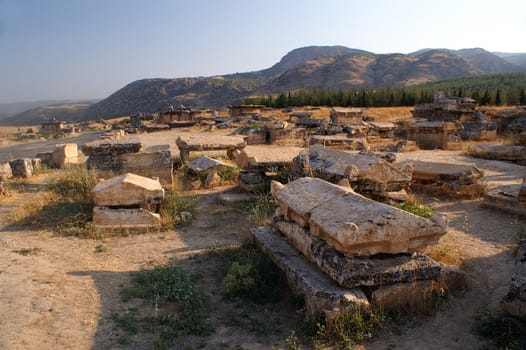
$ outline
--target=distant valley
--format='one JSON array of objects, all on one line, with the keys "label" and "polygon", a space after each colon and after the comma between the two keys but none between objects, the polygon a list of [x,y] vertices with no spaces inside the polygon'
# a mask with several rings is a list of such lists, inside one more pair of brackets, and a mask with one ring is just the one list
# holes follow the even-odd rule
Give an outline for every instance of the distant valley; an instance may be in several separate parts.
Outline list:
[{"label": "distant valley", "polygon": [[75,106],[66,104],[42,107],[7,117],[1,117],[5,113],[0,106],[0,124],[13,125],[37,124],[46,118],[53,116],[60,120],[82,121],[136,114],[142,112],[151,113],[182,105],[190,107],[209,107],[216,108],[238,103],[248,97],[269,95],[304,89],[335,89],[393,87],[407,86],[469,76],[518,72],[526,72],[526,53],[492,53],[480,48],[455,50],[441,49],[423,49],[410,54],[377,54],[367,51],[339,46],[311,46],[295,49],[287,54],[277,63],[270,68],[259,71],[208,77],[165,79],[145,79],[132,82],[101,101],[94,103],[83,103]]}]

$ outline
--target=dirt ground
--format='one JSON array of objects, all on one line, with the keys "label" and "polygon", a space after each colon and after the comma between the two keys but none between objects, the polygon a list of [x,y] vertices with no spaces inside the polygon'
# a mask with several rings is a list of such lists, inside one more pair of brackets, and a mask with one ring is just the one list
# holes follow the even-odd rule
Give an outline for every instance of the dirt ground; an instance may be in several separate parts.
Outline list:
[{"label": "dirt ground", "polygon": [[[13,212],[19,206],[32,200],[42,184],[49,180],[45,174],[28,180],[33,186],[0,202],[0,333],[0,349],[100,349],[119,348],[115,338],[115,330],[111,315],[124,309],[119,292],[129,279],[129,273],[147,265],[164,262],[173,257],[183,260],[191,256],[205,252],[211,246],[221,246],[236,243],[253,225],[245,213],[216,203],[217,194],[230,188],[198,193],[197,212],[192,222],[173,231],[97,240],[58,236],[37,227],[22,226],[13,221]],[[450,229],[435,248],[444,252],[444,256],[459,258],[468,278],[469,285],[467,290],[451,297],[443,307],[431,316],[416,317],[400,327],[400,331],[384,334],[373,342],[362,344],[361,349],[477,349],[480,345],[479,340],[470,332],[474,314],[482,308],[496,309],[501,298],[506,294],[510,281],[516,243],[520,234],[526,232],[526,221],[512,215],[480,207],[480,200],[445,200],[425,195],[421,200],[449,218]],[[278,306],[281,331],[262,338],[249,331],[235,333],[226,326],[217,327],[215,333],[202,339],[201,347],[209,349],[255,349],[286,348],[285,340],[297,318],[292,308]],[[470,158],[458,152],[446,151],[419,151],[400,155],[400,159],[418,159],[463,164],[474,164],[485,171],[485,180],[490,188],[519,183],[526,172],[523,166],[502,162]],[[174,144],[174,135],[145,134],[143,141],[146,145],[163,143]],[[217,297],[217,285],[210,285],[206,293],[212,297]],[[140,339],[135,343],[137,348],[151,348],[151,344],[143,343]],[[102,243],[108,249],[104,252],[97,252],[96,247]],[[26,255],[19,254],[23,248],[32,252]]]}]

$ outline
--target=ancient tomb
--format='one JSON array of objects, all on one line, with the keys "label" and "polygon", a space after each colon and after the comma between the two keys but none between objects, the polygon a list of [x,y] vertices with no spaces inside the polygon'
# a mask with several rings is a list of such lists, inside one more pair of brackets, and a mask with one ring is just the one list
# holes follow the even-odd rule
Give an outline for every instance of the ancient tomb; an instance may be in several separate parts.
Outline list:
[{"label": "ancient tomb", "polygon": [[111,177],[118,174],[131,173],[147,177],[157,177],[164,186],[172,185],[173,181],[173,164],[169,145],[156,146],[143,150],[140,139],[136,138],[127,138],[120,140],[99,140],[82,145],[81,150],[88,156],[87,165],[88,170],[94,170],[99,177]]},{"label": "ancient tomb", "polygon": [[226,151],[229,158],[232,159],[232,155],[235,150],[245,149],[246,143],[241,136],[230,136],[211,134],[192,134],[190,135],[182,135],[177,137],[176,144],[180,152],[180,157],[183,162],[187,162],[189,157],[190,152],[201,151]]},{"label": "ancient tomb", "polygon": [[260,246],[286,274],[292,286],[306,295],[307,307],[312,311],[322,311],[329,315],[355,309],[361,309],[372,304],[386,308],[396,308],[428,298],[432,291],[434,282],[462,276],[456,269],[439,263],[420,253],[428,245],[434,243],[447,232],[446,219],[441,216],[425,219],[364,197],[348,189],[330,183],[320,179],[305,177],[284,185],[272,182],[272,193],[278,206],[272,227],[253,229],[252,233]]},{"label": "ancient tomb", "polygon": [[158,179],[149,178],[130,173],[126,173],[107,180],[99,182],[92,191],[93,200],[95,205],[93,209],[93,223],[96,227],[107,228],[137,228],[158,226],[162,223],[159,212],[159,206],[164,197],[164,191]]},{"label": "ancient tomb", "polygon": [[294,160],[292,173],[294,178],[306,176],[314,176],[336,184],[343,180],[348,180],[352,188],[356,191],[360,193],[377,197],[390,197],[389,192],[395,192],[400,191],[409,186],[412,176],[412,168],[411,164],[405,164],[401,165],[393,164],[384,159],[374,156],[346,152],[326,147],[319,144],[310,145],[309,149],[302,151]]}]

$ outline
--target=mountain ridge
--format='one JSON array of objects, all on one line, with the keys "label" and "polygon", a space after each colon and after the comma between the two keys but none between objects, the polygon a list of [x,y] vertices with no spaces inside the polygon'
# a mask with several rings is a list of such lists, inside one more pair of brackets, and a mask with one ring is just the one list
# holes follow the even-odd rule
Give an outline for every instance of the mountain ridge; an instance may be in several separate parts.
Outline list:
[{"label": "mountain ridge", "polygon": [[306,89],[332,89],[358,87],[371,88],[405,86],[467,76],[526,71],[526,60],[524,66],[510,62],[509,57],[515,58],[521,64],[522,54],[526,58],[526,54],[515,53],[508,55],[504,53],[497,55],[481,48],[455,50],[443,49],[424,49],[408,54],[395,53],[381,54],[343,46],[306,46],[289,51],[277,63],[266,69],[258,71],[203,77],[141,79],[132,82],[100,101],[79,112],[76,119],[80,121],[137,114],[141,112],[150,113],[182,105],[189,107],[207,107],[216,108],[238,103],[247,97]]}]

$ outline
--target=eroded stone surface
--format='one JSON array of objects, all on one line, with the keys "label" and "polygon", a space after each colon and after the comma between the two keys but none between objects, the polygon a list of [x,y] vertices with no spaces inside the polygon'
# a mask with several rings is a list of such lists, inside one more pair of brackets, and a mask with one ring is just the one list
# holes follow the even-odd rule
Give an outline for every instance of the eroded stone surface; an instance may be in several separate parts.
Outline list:
[{"label": "eroded stone surface", "polygon": [[51,165],[59,168],[63,168],[69,164],[78,164],[79,161],[77,144],[73,143],[69,143],[71,144],[66,144],[56,145],[54,150],[51,155]]},{"label": "eroded stone surface", "polygon": [[518,194],[520,190],[520,185],[510,185],[508,186],[494,188],[488,191],[484,196],[484,200],[481,205],[488,208],[497,209],[513,214],[517,215],[526,216],[526,201],[519,201]]},{"label": "eroded stone surface", "polygon": [[330,148],[318,144],[310,146],[308,150],[302,152],[294,161],[294,167],[293,171],[296,176],[314,176],[319,177],[330,182],[336,183],[345,178],[348,178],[353,188],[358,192],[367,191],[381,192],[386,191],[399,191],[408,185],[411,180],[412,172],[412,168],[409,163],[401,166],[392,164],[381,158],[358,154],[354,154]]},{"label": "eroded stone surface", "polygon": [[161,224],[160,214],[150,212],[150,211],[140,208],[126,208],[114,209],[104,206],[95,206],[93,209],[93,223],[96,227],[109,228],[136,228],[158,226]]},{"label": "eroded stone surface", "polygon": [[5,163],[0,163],[0,181],[4,181],[13,177],[13,175],[10,164],[9,162],[3,162]]},{"label": "eroded stone surface", "polygon": [[441,265],[426,256],[417,254],[409,255],[388,255],[380,257],[349,257],[337,251],[323,240],[311,234],[308,230],[293,223],[278,219],[273,224],[280,232],[286,236],[290,243],[312,262],[318,266],[321,270],[342,286],[352,288],[362,286],[378,286],[395,283],[437,279],[440,275]]},{"label": "eroded stone surface", "polygon": [[341,287],[322,273],[313,265],[308,262],[303,256],[287,243],[285,239],[273,229],[269,227],[260,227],[250,230],[261,250],[268,255],[271,259],[280,269],[284,271],[289,283],[293,289],[305,295],[306,305],[307,309],[310,313],[323,312],[330,317],[342,313],[355,310],[361,310],[368,307],[369,303],[363,291],[359,289],[350,289]]},{"label": "eroded stone surface", "polygon": [[128,173],[100,182],[96,185],[92,191],[93,199],[96,206],[126,206],[137,205],[145,203],[159,203],[164,197],[164,190],[158,180],[145,177],[130,173]]},{"label": "eroded stone surface", "polygon": [[420,251],[430,244],[436,243],[441,236],[447,233],[446,219],[436,217],[434,221],[422,218],[390,206],[366,198],[356,193],[349,192],[342,196],[337,196],[323,203],[312,210],[309,221],[310,231],[315,235],[327,241],[336,249],[345,254],[352,256],[367,256],[382,253],[393,254]]},{"label": "eroded stone surface", "polygon": [[247,145],[242,136],[229,136],[213,134],[192,134],[190,135],[182,135],[177,137],[176,144],[180,151],[180,156],[183,161],[188,160],[189,152],[196,151],[207,151],[222,150],[227,151],[231,154],[235,150],[242,149]]},{"label": "eroded stone surface", "polygon": [[348,193],[350,190],[327,182],[320,179],[306,177],[294,181],[284,186],[274,181],[271,186],[271,192],[278,206],[280,206],[286,219],[293,221],[303,227],[308,226],[310,215],[313,209],[337,196]]},{"label": "eroded stone surface", "polygon": [[501,304],[501,309],[510,314],[519,317],[526,318],[526,238],[519,241],[519,249],[516,258],[509,291],[502,301]]},{"label": "eroded stone surface", "polygon": [[294,158],[296,157],[303,148],[292,146],[284,146],[280,147],[270,146],[247,146],[245,149],[236,151],[234,153],[234,159],[237,165],[241,168],[250,171],[272,171],[276,169],[291,166]]},{"label": "eroded stone surface", "polygon": [[222,169],[231,168],[235,168],[230,164],[226,163],[220,160],[215,159],[205,156],[203,156],[187,163],[188,168],[196,173],[212,171],[212,170],[216,171]]},{"label": "eroded stone surface", "polygon": [[521,163],[526,162],[526,146],[495,145],[491,144],[477,144],[479,145],[470,146],[468,149],[468,153],[472,156],[486,159],[516,161]]},{"label": "eroded stone surface", "polygon": [[478,182],[484,175],[483,171],[474,166],[445,163],[441,163],[418,161],[412,161],[413,169],[413,173],[412,180],[421,182],[448,183],[455,183],[459,185],[469,185]]},{"label": "eroded stone surface", "polygon": [[82,145],[81,149],[83,153],[89,156],[103,156],[116,155],[128,153],[135,153],[141,151],[142,145],[140,139],[136,138],[127,138],[120,140],[98,140],[88,143]]},{"label": "eroded stone surface", "polygon": [[16,159],[9,162],[11,168],[12,174],[15,177],[22,177],[27,178],[32,176],[33,174],[33,166],[32,159],[26,158],[18,158],[20,159]]}]

